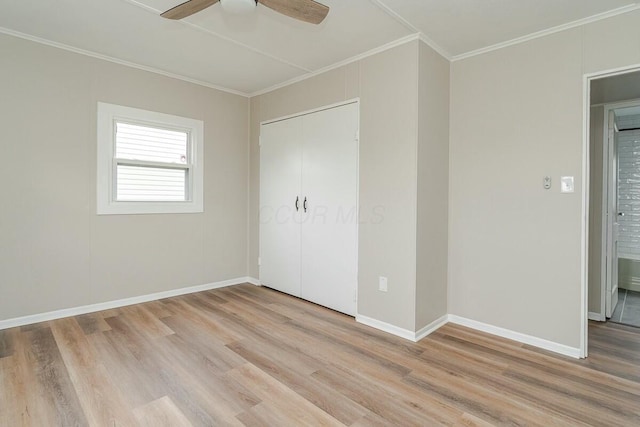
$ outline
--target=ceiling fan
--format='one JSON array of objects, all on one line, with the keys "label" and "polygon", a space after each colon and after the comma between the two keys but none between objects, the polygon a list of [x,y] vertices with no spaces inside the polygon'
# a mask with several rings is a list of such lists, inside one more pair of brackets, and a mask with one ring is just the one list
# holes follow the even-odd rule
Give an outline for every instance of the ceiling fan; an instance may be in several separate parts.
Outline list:
[{"label": "ceiling fan", "polygon": [[318,24],[322,22],[329,12],[329,7],[313,0],[189,0],[168,10],[161,14],[162,17],[175,20],[181,19],[196,13],[216,3],[220,2],[223,9],[237,13],[242,13],[251,11],[256,8],[259,3],[275,11],[298,20],[314,24]]}]

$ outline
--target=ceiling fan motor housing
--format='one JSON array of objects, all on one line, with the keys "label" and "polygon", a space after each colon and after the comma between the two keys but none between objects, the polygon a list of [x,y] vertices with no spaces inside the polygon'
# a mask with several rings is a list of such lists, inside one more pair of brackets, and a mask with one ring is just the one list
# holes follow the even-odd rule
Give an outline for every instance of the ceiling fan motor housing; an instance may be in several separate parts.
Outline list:
[{"label": "ceiling fan motor housing", "polygon": [[220,0],[221,5],[223,9],[227,12],[235,14],[245,14],[250,13],[255,10],[258,2],[257,0]]}]

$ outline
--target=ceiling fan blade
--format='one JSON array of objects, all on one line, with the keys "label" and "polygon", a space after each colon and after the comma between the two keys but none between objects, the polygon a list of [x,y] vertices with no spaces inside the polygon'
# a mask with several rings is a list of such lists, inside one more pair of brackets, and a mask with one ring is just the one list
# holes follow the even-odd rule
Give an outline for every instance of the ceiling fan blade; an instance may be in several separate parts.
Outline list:
[{"label": "ceiling fan blade", "polygon": [[164,12],[159,16],[169,19],[178,20],[184,18],[200,11],[218,2],[220,0],[189,0]]},{"label": "ceiling fan blade", "polygon": [[273,10],[285,15],[308,23],[317,24],[321,23],[325,18],[329,11],[329,7],[317,2],[313,0],[257,0],[263,5]]}]

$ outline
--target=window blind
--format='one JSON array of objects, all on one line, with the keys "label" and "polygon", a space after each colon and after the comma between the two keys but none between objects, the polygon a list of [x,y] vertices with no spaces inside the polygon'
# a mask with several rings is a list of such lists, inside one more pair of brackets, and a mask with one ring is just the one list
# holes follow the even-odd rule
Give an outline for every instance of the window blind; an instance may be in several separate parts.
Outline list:
[{"label": "window blind", "polygon": [[170,169],[140,166],[119,165],[117,167],[117,200],[122,201],[182,201],[186,200],[186,170],[182,169]]},{"label": "window blind", "polygon": [[152,127],[136,124],[116,122],[115,154],[116,162],[116,201],[184,201],[188,199],[188,193],[187,189],[189,166],[187,162],[188,158],[188,146],[189,136],[187,132],[178,131]]}]

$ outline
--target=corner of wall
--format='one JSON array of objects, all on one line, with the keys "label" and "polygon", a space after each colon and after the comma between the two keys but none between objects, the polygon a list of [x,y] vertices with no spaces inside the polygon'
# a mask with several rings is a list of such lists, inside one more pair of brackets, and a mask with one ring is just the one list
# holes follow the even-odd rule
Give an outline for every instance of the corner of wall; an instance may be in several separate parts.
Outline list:
[{"label": "corner of wall", "polygon": [[250,260],[251,246],[251,179],[252,175],[251,160],[251,151],[252,129],[251,125],[252,121],[252,102],[253,98],[249,97],[247,100],[247,175],[247,204],[246,227],[246,250],[245,271],[247,276],[251,276]]},{"label": "corner of wall", "polygon": [[417,154],[416,158],[417,170],[417,195],[416,290],[415,305],[416,309],[415,330],[422,330],[446,315],[448,307],[448,239],[449,148],[450,62],[425,43],[419,43],[418,70],[418,113]]}]

